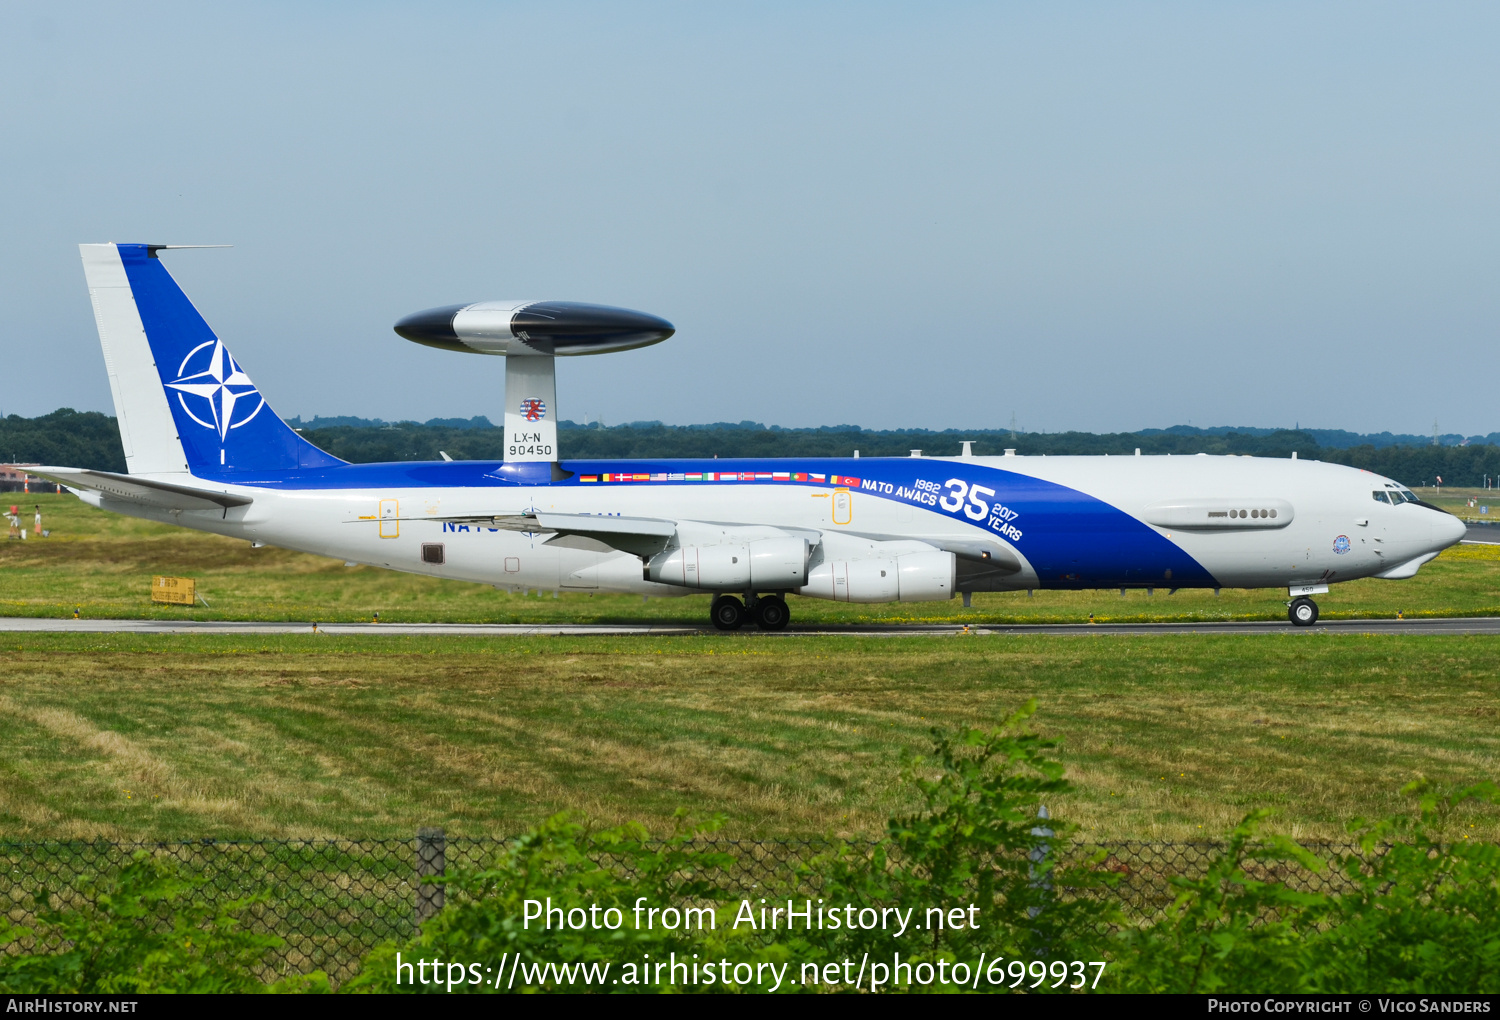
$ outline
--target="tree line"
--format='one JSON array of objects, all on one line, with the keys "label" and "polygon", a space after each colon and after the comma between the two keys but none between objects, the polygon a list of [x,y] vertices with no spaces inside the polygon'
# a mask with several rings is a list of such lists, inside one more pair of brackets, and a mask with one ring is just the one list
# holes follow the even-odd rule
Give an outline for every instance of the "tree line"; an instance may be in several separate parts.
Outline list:
[{"label": "tree line", "polygon": [[[1431,484],[1440,476],[1446,485],[1477,486],[1500,475],[1500,445],[1493,441],[1457,446],[1377,445],[1370,443],[1342,448],[1321,445],[1309,430],[1237,430],[1179,428],[1128,433],[1023,433],[1004,430],[869,430],[852,426],[788,429],[746,422],[738,425],[674,426],[645,421],[609,427],[560,422],[559,445],[563,459],[599,460],[626,459],[811,457],[908,456],[915,448],[930,456],[955,456],[969,440],[975,455],[991,456],[1012,448],[1020,455],[1107,455],[1217,454],[1299,458],[1352,465],[1415,486]],[[459,460],[503,460],[504,432],[483,419],[406,422],[375,427],[362,424],[324,425],[316,419],[300,431],[306,439],[339,458],[358,463],[440,459],[442,453]],[[0,419],[0,460],[53,464],[124,472],[125,461],[114,417],[64,408],[29,420],[15,415]]]}]

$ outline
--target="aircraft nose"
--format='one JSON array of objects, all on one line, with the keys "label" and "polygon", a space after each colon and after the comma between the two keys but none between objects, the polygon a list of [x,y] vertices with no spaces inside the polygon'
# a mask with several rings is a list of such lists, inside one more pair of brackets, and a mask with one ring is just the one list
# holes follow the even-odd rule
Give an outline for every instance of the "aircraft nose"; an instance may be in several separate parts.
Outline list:
[{"label": "aircraft nose", "polygon": [[1445,513],[1433,515],[1438,518],[1433,523],[1435,536],[1441,544],[1439,548],[1446,548],[1458,542],[1466,536],[1467,528],[1464,522],[1454,515]]}]

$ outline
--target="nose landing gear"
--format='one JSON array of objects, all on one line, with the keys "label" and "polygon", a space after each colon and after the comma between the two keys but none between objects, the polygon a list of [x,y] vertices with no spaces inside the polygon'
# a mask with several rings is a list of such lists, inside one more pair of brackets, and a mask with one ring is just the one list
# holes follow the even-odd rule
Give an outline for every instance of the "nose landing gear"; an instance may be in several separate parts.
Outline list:
[{"label": "nose landing gear", "polygon": [[1294,625],[1304,627],[1313,625],[1317,621],[1319,614],[1318,606],[1312,599],[1305,597],[1299,597],[1288,604],[1288,615],[1290,620]]}]

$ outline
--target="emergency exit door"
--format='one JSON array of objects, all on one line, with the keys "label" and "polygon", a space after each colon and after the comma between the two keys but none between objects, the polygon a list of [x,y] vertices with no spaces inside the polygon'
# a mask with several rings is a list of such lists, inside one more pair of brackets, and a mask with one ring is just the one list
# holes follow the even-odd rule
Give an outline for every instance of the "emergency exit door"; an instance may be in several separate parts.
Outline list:
[{"label": "emergency exit door", "polygon": [[848,525],[852,519],[852,502],[850,490],[843,488],[837,488],[833,494],[832,507],[832,520],[835,525]]},{"label": "emergency exit door", "polygon": [[399,534],[399,505],[397,499],[384,499],[379,501],[379,538],[397,538]]}]

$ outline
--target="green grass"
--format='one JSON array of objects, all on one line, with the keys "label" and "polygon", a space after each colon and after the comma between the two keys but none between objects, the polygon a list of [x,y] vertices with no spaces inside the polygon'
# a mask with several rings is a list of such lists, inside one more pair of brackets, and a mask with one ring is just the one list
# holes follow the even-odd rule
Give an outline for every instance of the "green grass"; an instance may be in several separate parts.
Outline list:
[{"label": "green grass", "polygon": [[[1500,492],[1494,489],[1451,487],[1435,488],[1429,487],[1412,490],[1423,500],[1447,510],[1465,519],[1481,522],[1490,521],[1500,524]],[[1479,507],[1489,506],[1489,514],[1481,515]],[[1468,505],[1472,499],[1477,505],[1472,507]]]},{"label": "green grass", "polygon": [[[1308,838],[1337,837],[1351,816],[1396,810],[1398,787],[1419,773],[1446,781],[1497,777],[1500,638],[1293,634],[1131,638],[761,639],[754,634],[663,639],[531,639],[6,635],[0,670],[0,837],[408,836],[423,824],[471,835],[509,834],[561,808],[606,824],[634,817],[661,824],[677,806],[729,814],[731,834],[776,836],[871,832],[910,800],[898,777],[903,752],[925,748],[928,727],[993,722],[1033,695],[1042,701],[1041,728],[1060,738],[1078,793],[1056,809],[1099,838],[1189,838],[1219,833],[1255,805],[1277,808],[1282,828]],[[705,599],[510,595],[491,588],[366,568],[102,513],[67,497],[40,497],[51,538],[0,545],[0,615],[157,618],[343,620],[531,622],[610,621],[702,622]],[[967,613],[958,602],[861,607],[795,599],[794,618],[804,622],[966,622],[1284,618],[1283,591],[1160,592],[979,595]],[[1500,614],[1500,546],[1452,548],[1407,582],[1354,581],[1319,599],[1326,617]],[[147,592],[153,573],[194,576],[213,609],[152,606]],[[1476,816],[1474,833],[1500,837],[1500,822]]]},{"label": "green grass", "polygon": [[[1399,810],[1398,787],[1420,773],[1448,783],[1500,776],[1500,638],[1309,634],[1131,637],[758,638],[748,635],[671,638],[533,638],[6,635],[0,667],[0,837],[186,838],[252,836],[409,836],[422,824],[464,835],[506,835],[563,808],[604,825],[633,817],[661,826],[677,806],[729,815],[729,834],[771,836],[871,833],[912,798],[898,777],[903,753],[926,748],[928,728],[993,723],[1033,695],[1041,700],[1040,730],[1063,740],[1062,756],[1079,791],[1053,809],[1098,838],[1186,839],[1220,834],[1253,806],[1274,807],[1279,828],[1308,839],[1338,837],[1352,816]],[[1464,819],[1476,838],[1500,837],[1493,812]]]},{"label": "green grass", "polygon": [[[272,548],[252,549],[249,543],[96,511],[70,496],[24,497],[27,506],[40,501],[51,538],[0,545],[0,615],[65,617],[78,608],[86,617],[334,621],[369,620],[376,611],[384,621],[499,622],[706,622],[707,597],[643,600],[634,596],[567,594],[513,595],[485,586],[363,567],[347,568],[339,561]],[[1113,591],[978,594],[967,612],[959,601],[865,606],[792,598],[793,622],[862,623],[931,622],[1081,622],[1092,613],[1100,621],[1285,619],[1284,589],[1204,591],[1158,589],[1154,597],[1133,589],[1124,598]],[[1318,601],[1326,618],[1500,614],[1500,546],[1461,546],[1450,549],[1407,581],[1363,580],[1340,585]],[[193,577],[212,608],[153,606],[148,596],[153,573]]]}]

